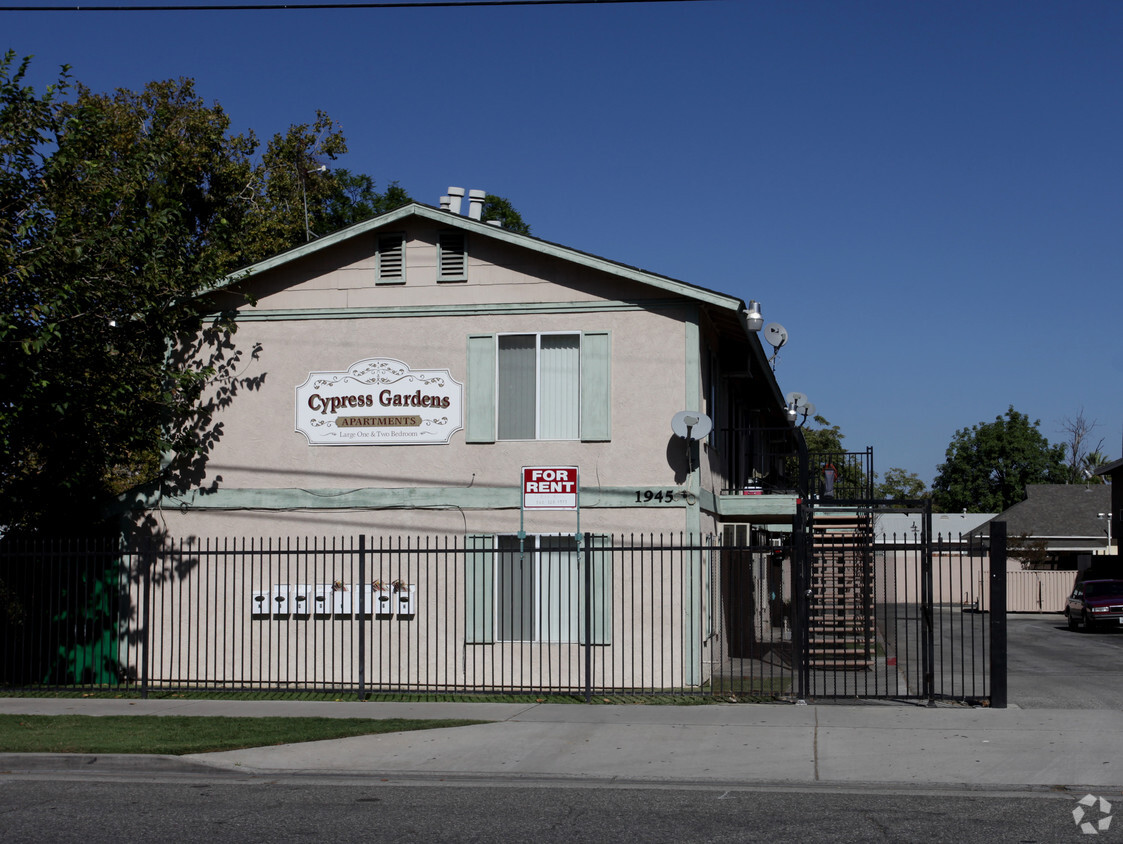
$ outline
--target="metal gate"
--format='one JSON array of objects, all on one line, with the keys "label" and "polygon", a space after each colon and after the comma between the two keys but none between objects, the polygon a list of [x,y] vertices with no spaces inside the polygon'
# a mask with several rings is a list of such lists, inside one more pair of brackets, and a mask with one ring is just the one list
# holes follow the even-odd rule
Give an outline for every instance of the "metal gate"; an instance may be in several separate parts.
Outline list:
[{"label": "metal gate", "polygon": [[[795,655],[795,693],[798,698],[882,698],[992,702],[992,646],[1004,644],[1005,606],[985,606],[983,598],[990,583],[990,557],[1000,550],[1003,562],[998,572],[1004,581],[1004,537],[993,536],[990,547],[960,536],[933,536],[930,501],[910,502],[820,500],[801,505],[793,538],[793,651]],[[913,526],[902,534],[889,533],[880,526],[882,514],[908,514]],[[1001,624],[1002,642],[995,642],[996,626]]]}]

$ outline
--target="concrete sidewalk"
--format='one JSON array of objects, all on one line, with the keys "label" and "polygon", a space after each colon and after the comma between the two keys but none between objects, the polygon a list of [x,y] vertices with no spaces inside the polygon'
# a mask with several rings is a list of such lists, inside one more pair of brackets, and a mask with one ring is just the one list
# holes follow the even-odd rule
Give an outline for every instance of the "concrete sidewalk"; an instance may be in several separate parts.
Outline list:
[{"label": "concrete sidewalk", "polygon": [[[371,736],[180,757],[186,762],[250,774],[344,774],[406,778],[557,780],[652,783],[743,784],[1039,786],[1123,791],[1123,713],[1112,710],[1003,710],[897,705],[725,705],[685,706],[437,703],[398,703],[166,700],[152,701],[0,698],[0,712],[25,714],[289,716],[447,718],[483,719],[495,722],[476,726]],[[44,765],[47,760],[19,754],[0,754],[0,769],[18,771]]]}]

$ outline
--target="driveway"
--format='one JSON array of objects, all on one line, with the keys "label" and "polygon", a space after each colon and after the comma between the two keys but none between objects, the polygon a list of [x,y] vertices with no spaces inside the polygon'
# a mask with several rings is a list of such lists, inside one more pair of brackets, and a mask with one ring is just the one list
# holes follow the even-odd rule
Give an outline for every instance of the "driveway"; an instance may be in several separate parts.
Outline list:
[{"label": "driveway", "polygon": [[1008,614],[1007,628],[1008,644],[1008,703],[1027,709],[1123,709],[1123,631],[1090,634],[1069,631],[1062,614]]}]

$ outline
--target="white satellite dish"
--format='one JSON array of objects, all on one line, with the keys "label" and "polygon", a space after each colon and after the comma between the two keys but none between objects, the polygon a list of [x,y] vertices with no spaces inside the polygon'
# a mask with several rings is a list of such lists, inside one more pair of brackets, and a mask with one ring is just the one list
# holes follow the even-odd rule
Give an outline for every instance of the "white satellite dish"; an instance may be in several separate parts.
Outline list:
[{"label": "white satellite dish", "polygon": [[766,341],[777,350],[784,346],[788,340],[788,334],[785,328],[779,323],[768,323],[763,330],[763,334]]},{"label": "white satellite dish", "polygon": [[713,427],[712,420],[705,414],[700,411],[680,411],[673,416],[671,423],[672,431],[677,435],[685,439],[694,440],[701,440],[711,432]]}]

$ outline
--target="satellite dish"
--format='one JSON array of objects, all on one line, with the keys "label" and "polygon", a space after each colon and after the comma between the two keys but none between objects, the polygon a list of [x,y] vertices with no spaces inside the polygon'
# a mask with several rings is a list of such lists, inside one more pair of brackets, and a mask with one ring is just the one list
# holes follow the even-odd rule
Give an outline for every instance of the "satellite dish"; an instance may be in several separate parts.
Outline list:
[{"label": "satellite dish", "polygon": [[763,332],[766,341],[777,350],[784,346],[788,340],[788,334],[785,328],[779,323],[769,323],[764,327]]},{"label": "satellite dish", "polygon": [[692,440],[701,440],[710,433],[713,427],[712,420],[705,414],[700,411],[680,411],[673,416],[671,423],[672,431],[679,437]]},{"label": "satellite dish", "polygon": [[798,409],[805,405],[809,404],[809,399],[805,394],[798,392],[789,392],[785,397],[785,401],[790,408]]}]

